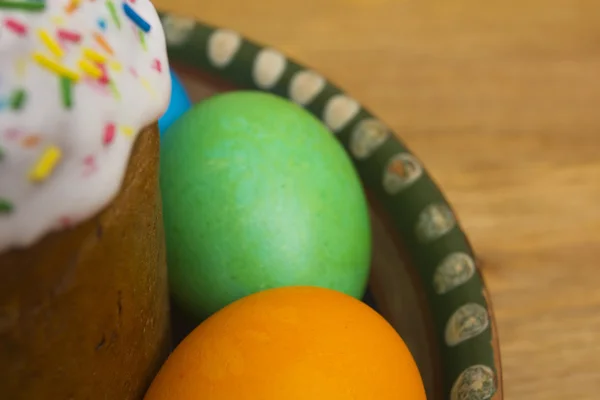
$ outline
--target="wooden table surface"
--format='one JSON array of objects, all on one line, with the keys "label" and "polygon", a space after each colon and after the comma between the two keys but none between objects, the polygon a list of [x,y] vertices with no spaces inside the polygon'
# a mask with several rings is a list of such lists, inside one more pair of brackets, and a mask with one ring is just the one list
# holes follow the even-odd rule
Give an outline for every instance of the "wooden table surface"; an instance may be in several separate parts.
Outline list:
[{"label": "wooden table surface", "polygon": [[501,341],[506,399],[541,400],[598,400],[600,387],[600,1],[594,0],[313,0],[155,0],[159,8],[191,14],[209,23],[233,28],[254,39],[273,45],[331,78],[395,129],[422,159],[454,205],[484,265],[483,272],[492,295]]}]

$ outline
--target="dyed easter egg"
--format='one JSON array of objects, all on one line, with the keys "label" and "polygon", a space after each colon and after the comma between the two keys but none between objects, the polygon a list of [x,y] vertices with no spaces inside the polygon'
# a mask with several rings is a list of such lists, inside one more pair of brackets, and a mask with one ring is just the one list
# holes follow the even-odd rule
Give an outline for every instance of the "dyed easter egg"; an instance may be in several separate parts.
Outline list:
[{"label": "dyed easter egg", "polygon": [[371,308],[357,300],[336,291],[313,287],[286,287],[263,291],[239,300],[224,308],[199,325],[174,351],[159,372],[146,395],[145,400],[185,400],[200,399],[223,400],[347,400],[354,399],[399,400],[426,400],[424,386],[417,366],[408,348],[393,327]]},{"label": "dyed easter egg", "polygon": [[171,93],[170,102],[167,110],[159,120],[159,126],[161,137],[168,128],[184,113],[191,107],[191,102],[181,82],[173,70],[170,70],[171,80],[172,83],[171,88]]},{"label": "dyed easter egg", "polygon": [[169,277],[173,298],[186,310],[198,317],[205,317],[235,300],[264,289],[294,285],[318,286],[337,290],[355,297],[362,297],[369,273],[371,237],[366,199],[354,167],[339,143],[323,124],[299,106],[270,94],[240,91],[215,96],[193,107],[169,129],[162,142],[160,180],[163,199]]}]

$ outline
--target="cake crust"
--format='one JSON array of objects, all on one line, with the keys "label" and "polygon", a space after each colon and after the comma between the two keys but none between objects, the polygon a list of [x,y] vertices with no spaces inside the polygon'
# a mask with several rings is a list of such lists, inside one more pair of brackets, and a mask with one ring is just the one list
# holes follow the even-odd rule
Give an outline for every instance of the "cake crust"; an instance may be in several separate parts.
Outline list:
[{"label": "cake crust", "polygon": [[167,355],[169,348],[168,296],[158,173],[159,133],[154,125],[143,130],[135,143],[121,190],[109,207],[92,218],[72,228],[50,233],[28,249],[16,249],[0,254],[0,393],[6,399],[105,399],[140,400],[152,378]]}]

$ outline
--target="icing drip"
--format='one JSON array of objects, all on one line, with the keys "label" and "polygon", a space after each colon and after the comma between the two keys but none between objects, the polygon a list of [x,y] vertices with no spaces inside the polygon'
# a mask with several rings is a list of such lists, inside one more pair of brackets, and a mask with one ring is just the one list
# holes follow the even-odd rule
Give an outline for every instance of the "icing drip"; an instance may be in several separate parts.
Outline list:
[{"label": "icing drip", "polygon": [[92,216],[108,204],[119,191],[133,144],[140,129],[158,119],[168,106],[171,85],[164,35],[156,10],[149,0],[122,1],[114,0],[0,0],[0,252],[12,247],[30,246],[48,232],[71,226]]}]

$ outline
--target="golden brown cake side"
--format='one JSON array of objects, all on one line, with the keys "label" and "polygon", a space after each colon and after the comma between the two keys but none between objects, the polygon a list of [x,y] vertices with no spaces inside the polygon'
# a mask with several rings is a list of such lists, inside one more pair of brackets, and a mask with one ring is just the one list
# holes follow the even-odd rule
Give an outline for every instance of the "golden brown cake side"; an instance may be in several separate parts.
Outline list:
[{"label": "golden brown cake side", "polygon": [[159,134],[156,125],[144,130],[136,141],[120,193],[109,207],[94,217],[70,229],[51,233],[31,247],[0,254],[0,392],[5,399],[111,399],[120,400],[141,399],[147,386],[167,354],[169,344],[167,283],[158,174]]}]

